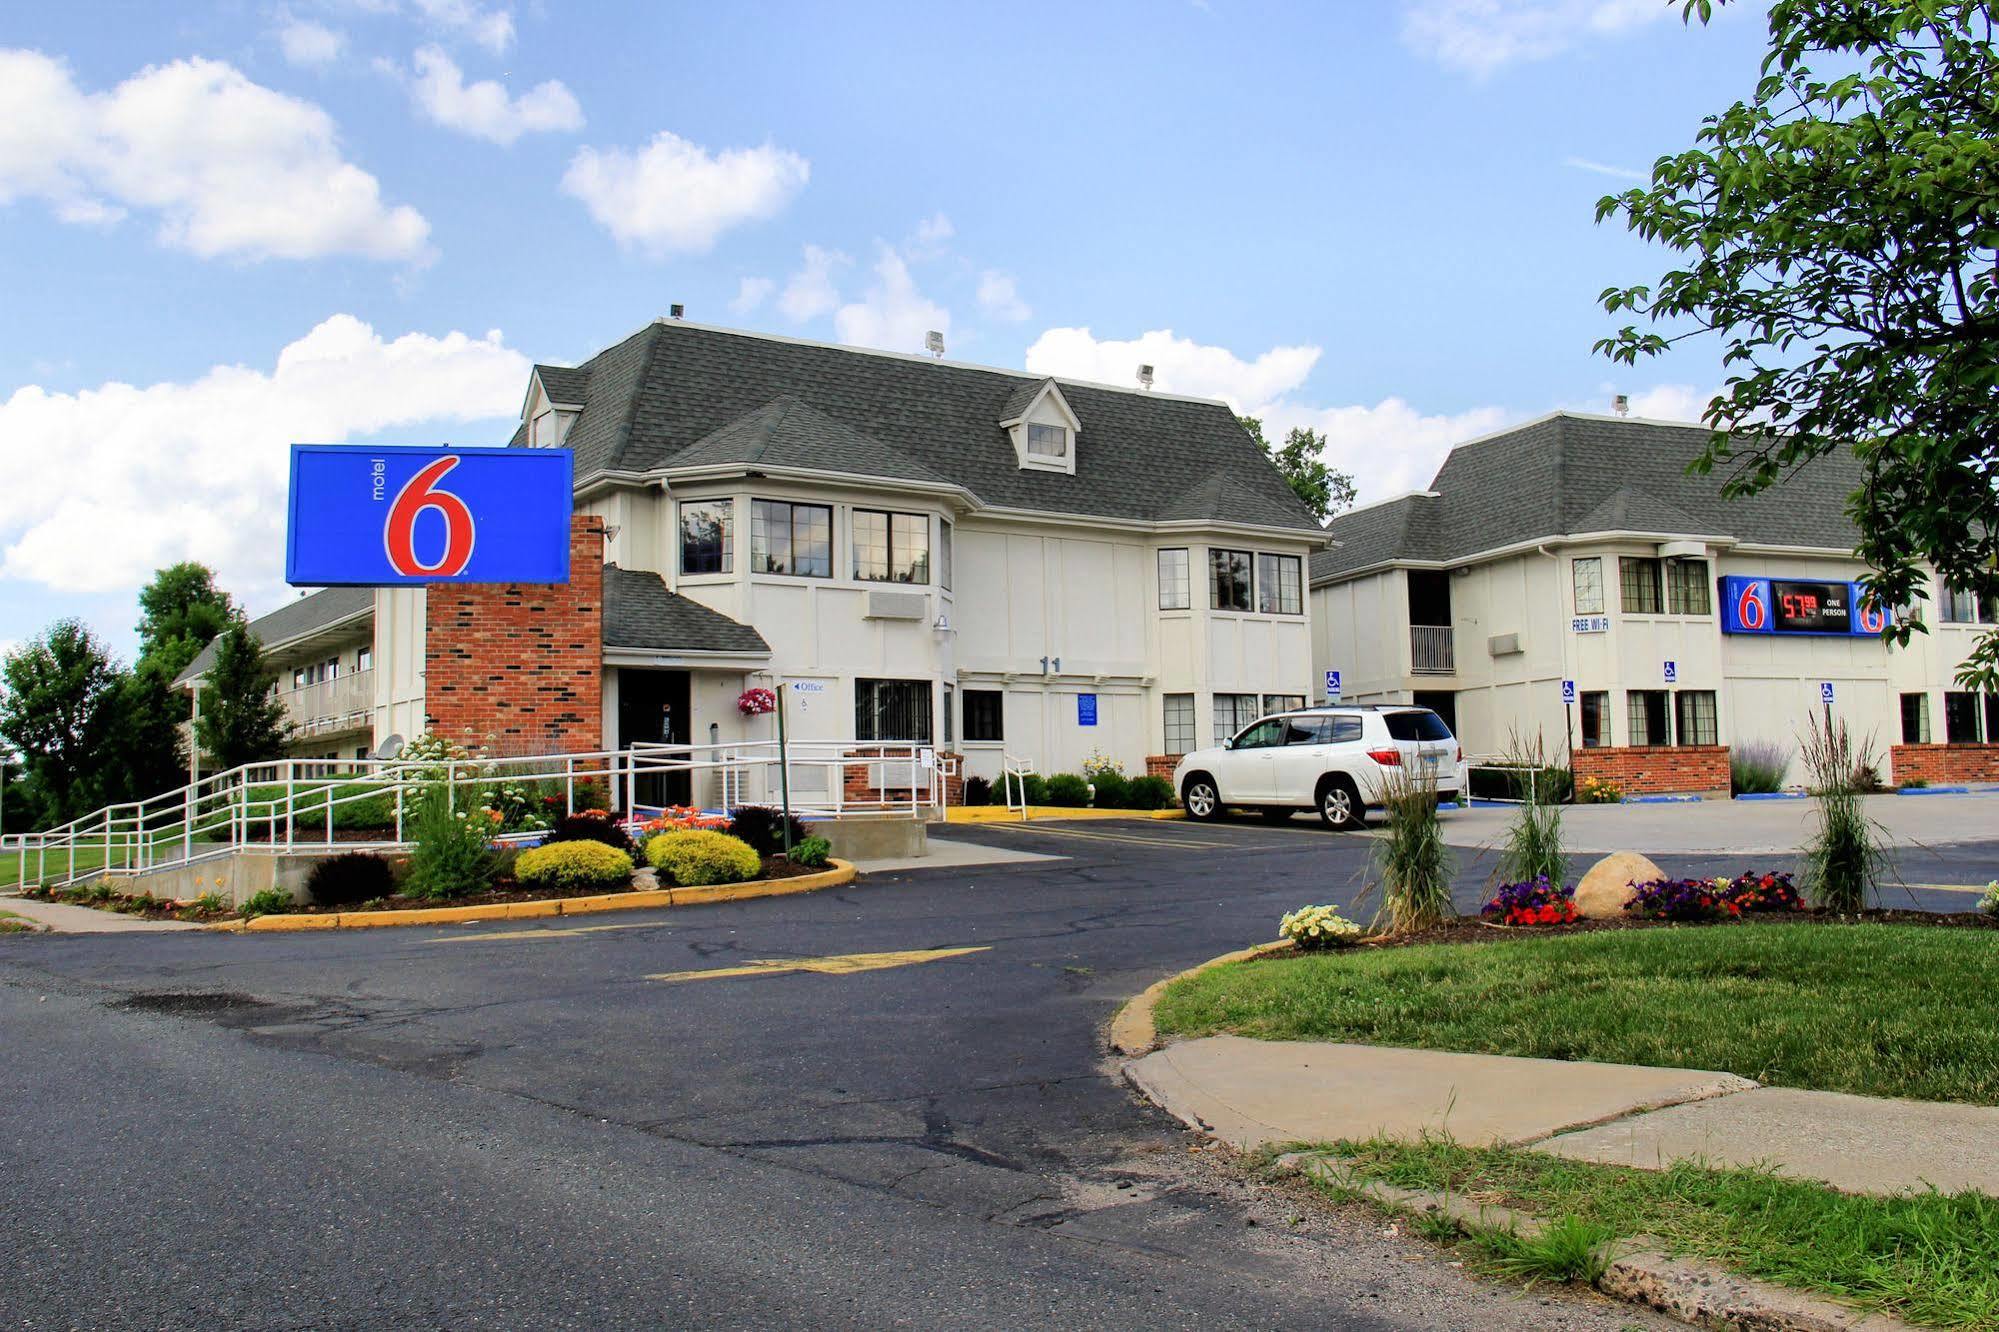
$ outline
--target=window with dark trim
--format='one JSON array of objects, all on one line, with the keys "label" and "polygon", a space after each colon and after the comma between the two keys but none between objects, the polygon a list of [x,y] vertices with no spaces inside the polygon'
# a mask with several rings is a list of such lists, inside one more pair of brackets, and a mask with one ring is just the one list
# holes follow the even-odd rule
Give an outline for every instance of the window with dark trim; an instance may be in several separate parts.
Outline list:
[{"label": "window with dark trim", "polygon": [[1929,697],[1926,691],[1900,694],[1900,711],[1902,744],[1925,744],[1931,742],[1930,714],[1928,705]]},{"label": "window with dark trim", "polygon": [[1718,719],[1716,697],[1714,691],[1680,691],[1675,696],[1677,739],[1679,745],[1713,746],[1718,744]]},{"label": "window with dark trim", "polygon": [[1621,591],[1621,608],[1624,613],[1658,614],[1664,611],[1661,564],[1657,558],[1624,556],[1619,559]]},{"label": "window with dark trim", "polygon": [[1707,561],[1700,559],[1674,559],[1665,562],[1667,612],[1674,615],[1707,616],[1713,614]]},{"label": "window with dark trim", "polygon": [[855,509],[852,514],[852,537],[854,576],[857,580],[921,584],[929,583],[929,520],[927,515]]},{"label": "window with dark trim", "polygon": [[1211,579],[1211,608],[1219,610],[1247,611],[1251,610],[1252,559],[1249,551],[1209,549]]},{"label": "window with dark trim", "polygon": [[829,506],[762,500],[751,500],[752,533],[751,572],[827,578],[832,577],[832,511]]},{"label": "window with dark trim", "polygon": [[1305,706],[1306,700],[1304,695],[1292,695],[1266,694],[1262,697],[1262,706],[1264,714],[1273,714],[1288,711],[1302,710]]},{"label": "window with dark trim", "polygon": [[921,680],[876,680],[856,679],[856,739],[864,741],[929,743],[932,735],[932,696],[930,682]]},{"label": "window with dark trim", "polygon": [[1672,742],[1669,694],[1662,690],[1627,691],[1629,745],[1640,747],[1670,746]]},{"label": "window with dark trim", "polygon": [[681,574],[704,574],[732,572],[732,518],[733,502],[729,500],[682,501],[679,505],[681,562]]},{"label": "window with dark trim", "polygon": [[1602,562],[1602,557],[1584,557],[1572,559],[1572,580],[1575,614],[1600,614],[1605,610]]},{"label": "window with dark trim", "polygon": [[1164,610],[1182,610],[1190,608],[1190,580],[1189,551],[1185,548],[1165,548],[1157,551],[1157,573],[1159,589],[1158,606]]},{"label": "window with dark trim", "polygon": [[964,737],[966,742],[999,742],[1004,740],[1003,691],[965,689],[963,693]]},{"label": "window with dark trim", "polygon": [[1972,692],[1947,691],[1944,696],[1946,743],[1978,743],[1982,740],[1980,696]]},{"label": "window with dark trim", "polygon": [[1167,694],[1163,698],[1164,752],[1170,755],[1179,755],[1192,751],[1197,745],[1195,730],[1195,700],[1193,694]]},{"label": "window with dark trim", "polygon": [[1609,693],[1605,691],[1587,691],[1579,694],[1581,742],[1585,748],[1610,747],[1611,743]]},{"label": "window with dark trim", "polygon": [[1217,693],[1213,697],[1214,744],[1218,744],[1260,717],[1259,695]]},{"label": "window with dark trim", "polygon": [[937,555],[940,587],[946,591],[952,590],[954,547],[954,525],[947,519],[939,519],[939,544]]},{"label": "window with dark trim", "polygon": [[1258,608],[1261,613],[1293,615],[1302,614],[1301,557],[1260,553],[1256,557],[1257,571]]},{"label": "window with dark trim", "polygon": [[947,749],[954,743],[954,715],[955,693],[953,684],[944,684],[942,688],[942,742]]}]

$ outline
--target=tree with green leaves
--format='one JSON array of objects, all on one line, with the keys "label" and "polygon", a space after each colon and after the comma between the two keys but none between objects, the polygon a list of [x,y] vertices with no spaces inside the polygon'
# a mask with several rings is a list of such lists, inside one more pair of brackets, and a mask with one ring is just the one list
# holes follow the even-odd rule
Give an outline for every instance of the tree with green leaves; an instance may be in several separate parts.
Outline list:
[{"label": "tree with green leaves", "polygon": [[1294,427],[1288,432],[1283,445],[1274,449],[1265,436],[1260,418],[1238,417],[1239,423],[1272,461],[1298,497],[1322,524],[1352,504],[1358,492],[1351,474],[1332,468],[1324,459],[1327,437],[1304,427]]},{"label": "tree with green leaves", "polygon": [[[1704,120],[1693,148],[1656,161],[1649,185],[1601,199],[1596,212],[1673,251],[1679,264],[1654,284],[1609,288],[1600,297],[1607,311],[1641,317],[1596,346],[1621,364],[1660,355],[1686,338],[1719,338],[1728,378],[1704,415],[1714,434],[1695,471],[1725,470],[1724,494],[1762,492],[1819,457],[1853,448],[1864,478],[1849,502],[1871,598],[1894,607],[1930,596],[1928,565],[1950,586],[1988,598],[1999,596],[1999,151],[1999,53],[1986,0],[1773,0],[1768,9],[1769,51],[1753,95]],[[1999,630],[1985,634],[1958,673],[1967,688],[1999,691]],[[1686,17],[1708,21],[1718,0],[1681,0]],[[1897,619],[1887,633],[1902,644],[1920,626]]]},{"label": "tree with green leaves", "polygon": [[202,748],[222,769],[282,757],[287,728],[284,705],[274,693],[275,675],[265,660],[262,648],[244,620],[233,619],[216,640],[216,655],[204,678],[197,723],[197,738]]},{"label": "tree with green leaves", "polygon": [[144,658],[133,671],[119,673],[109,701],[111,719],[103,754],[99,796],[106,802],[142,800],[181,785],[186,779],[186,758],[182,727],[190,712],[186,696],[175,691],[163,663]]},{"label": "tree with green leaves", "polygon": [[213,571],[200,563],[185,561],[157,570],[151,581],[138,594],[141,617],[138,627],[141,663],[158,662],[171,682],[238,614],[230,596],[215,586]]},{"label": "tree with green leaves", "polygon": [[57,620],[40,636],[9,653],[0,668],[6,682],[5,696],[0,701],[0,732],[18,753],[45,822],[62,822],[87,812],[97,804],[108,737],[114,726],[121,672],[100,643],[79,620]]}]

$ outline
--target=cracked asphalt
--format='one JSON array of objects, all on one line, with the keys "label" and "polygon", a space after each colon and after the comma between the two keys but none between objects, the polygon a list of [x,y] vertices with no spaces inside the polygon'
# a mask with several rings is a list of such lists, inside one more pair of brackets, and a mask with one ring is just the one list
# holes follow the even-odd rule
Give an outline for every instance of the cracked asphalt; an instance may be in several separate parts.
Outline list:
[{"label": "cracked asphalt", "polygon": [[[7,936],[0,945],[0,1328],[1117,1327],[1622,1328],[1666,1325],[1593,1296],[1524,1291],[1476,1279],[1369,1211],[1321,1206],[1241,1180],[1239,1170],[1129,1092],[1104,1054],[1101,1029],[1123,1000],[1162,975],[1271,935],[1277,915],[1308,900],[1352,901],[1370,844],[1299,825],[1096,824],[1059,830],[953,829],[949,834],[1061,854],[1063,861],[877,876],[843,890],[723,906],[442,929],[253,935]],[[666,983],[646,977],[760,960],[945,948],[982,951],[852,974],[780,973]],[[1467,856],[1460,896],[1474,901],[1483,870]]]}]

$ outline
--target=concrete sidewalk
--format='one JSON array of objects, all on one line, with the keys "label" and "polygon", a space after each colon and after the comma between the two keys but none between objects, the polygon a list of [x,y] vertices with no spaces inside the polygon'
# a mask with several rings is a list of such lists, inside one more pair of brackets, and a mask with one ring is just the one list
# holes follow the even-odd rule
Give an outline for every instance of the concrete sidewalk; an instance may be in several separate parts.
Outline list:
[{"label": "concrete sidewalk", "polygon": [[1762,1086],[1727,1073],[1310,1042],[1278,1042],[1219,1035],[1175,1044],[1124,1065],[1127,1077],[1146,1095],[1184,1122],[1245,1150],[1276,1144],[1387,1137],[1411,1140],[1442,1132],[1467,1145],[1511,1144],[1573,1159],[1657,1169],[1685,1159],[1713,1166],[1758,1166],[1860,1193],[1972,1189],[1999,1196],[1999,1107],[1902,1101]]},{"label": "concrete sidewalk", "polygon": [[51,903],[10,896],[0,896],[0,909],[32,921],[52,931],[62,933],[123,933],[198,930],[206,927],[196,923],[176,921],[155,921],[63,903]]}]

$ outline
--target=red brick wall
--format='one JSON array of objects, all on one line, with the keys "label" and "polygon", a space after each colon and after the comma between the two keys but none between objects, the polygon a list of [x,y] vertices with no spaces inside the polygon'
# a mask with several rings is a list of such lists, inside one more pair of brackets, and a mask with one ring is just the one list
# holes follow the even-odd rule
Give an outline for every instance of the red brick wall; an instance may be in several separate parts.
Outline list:
[{"label": "red brick wall", "polygon": [[602,748],[602,615],[603,525],[601,517],[576,515],[571,522],[571,581],[566,584],[431,584],[426,595],[425,707],[430,730],[471,749],[505,753],[594,751]]},{"label": "red brick wall", "polygon": [[1681,746],[1673,747],[1628,747],[1576,748],[1572,754],[1572,772],[1579,783],[1585,776],[1611,780],[1626,794],[1672,794],[1718,792],[1726,795],[1731,789],[1729,750],[1727,746]]},{"label": "red brick wall", "polygon": [[[843,766],[843,801],[848,806],[876,804],[907,807],[910,797],[906,778],[909,772],[907,751],[897,752],[891,748],[884,757],[870,750],[866,755],[872,762],[855,762]],[[944,779],[947,805],[963,804],[963,760],[960,754],[938,750],[939,762],[955,767],[957,771]],[[878,764],[887,764],[884,776],[891,785],[878,788],[870,783],[871,770]],[[863,758],[864,754],[856,752],[845,756],[852,759]],[[924,779],[919,766],[919,781]]]},{"label": "red brick wall", "polygon": [[1173,754],[1171,755],[1149,755],[1145,760],[1145,775],[1159,777],[1170,781],[1182,755]]},{"label": "red brick wall", "polygon": [[1919,779],[1932,783],[1987,782],[1999,781],[1999,744],[1932,744],[1901,744],[1891,746],[1892,780],[1900,784]]}]

